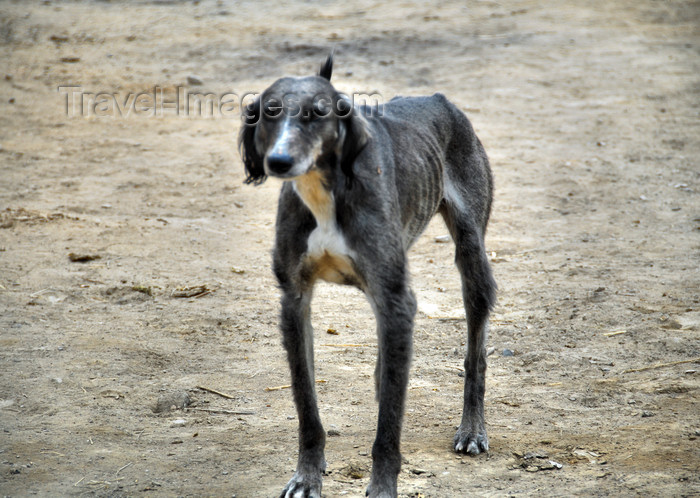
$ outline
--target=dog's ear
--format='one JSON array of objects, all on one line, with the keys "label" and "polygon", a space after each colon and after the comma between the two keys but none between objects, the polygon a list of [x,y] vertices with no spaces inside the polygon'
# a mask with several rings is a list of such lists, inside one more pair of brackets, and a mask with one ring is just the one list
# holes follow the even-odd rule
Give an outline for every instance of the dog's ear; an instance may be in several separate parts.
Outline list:
[{"label": "dog's ear", "polygon": [[330,81],[332,73],[333,63],[333,52],[331,52],[328,57],[324,64],[322,65],[320,71],[318,75]]},{"label": "dog's ear", "polygon": [[239,134],[238,141],[239,151],[245,167],[246,175],[245,183],[258,185],[265,181],[266,177],[263,162],[263,158],[259,153],[255,144],[255,134],[257,125],[260,118],[260,98],[243,108],[242,117],[242,126]]},{"label": "dog's ear", "polygon": [[351,103],[347,101],[350,110],[345,116],[340,118],[339,123],[340,130],[339,137],[342,142],[342,146],[340,154],[340,167],[346,178],[346,182],[349,188],[354,177],[353,165],[357,157],[367,144],[370,137],[367,121],[362,114],[352,107]]}]

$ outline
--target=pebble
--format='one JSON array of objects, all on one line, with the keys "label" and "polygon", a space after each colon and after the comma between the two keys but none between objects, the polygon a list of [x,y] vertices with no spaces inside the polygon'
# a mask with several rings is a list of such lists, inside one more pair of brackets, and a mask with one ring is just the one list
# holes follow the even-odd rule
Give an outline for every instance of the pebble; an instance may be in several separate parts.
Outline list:
[{"label": "pebble", "polygon": [[158,399],[156,405],[152,410],[155,413],[159,413],[171,411],[177,409],[182,409],[188,406],[191,402],[190,398],[187,392],[182,391],[182,392],[169,393],[161,395]]},{"label": "pebble", "polygon": [[514,356],[514,352],[510,349],[504,349],[502,352],[502,356],[506,357],[510,357]]},{"label": "pebble", "polygon": [[451,239],[449,235],[443,235],[439,236],[436,236],[434,240],[437,243],[445,243],[450,242]]},{"label": "pebble", "polygon": [[188,76],[187,77],[187,82],[189,85],[198,86],[203,84],[203,80],[199,77],[195,75],[190,75]]},{"label": "pebble", "polygon": [[184,427],[187,423],[188,422],[184,419],[177,419],[172,421],[170,426],[173,427]]}]

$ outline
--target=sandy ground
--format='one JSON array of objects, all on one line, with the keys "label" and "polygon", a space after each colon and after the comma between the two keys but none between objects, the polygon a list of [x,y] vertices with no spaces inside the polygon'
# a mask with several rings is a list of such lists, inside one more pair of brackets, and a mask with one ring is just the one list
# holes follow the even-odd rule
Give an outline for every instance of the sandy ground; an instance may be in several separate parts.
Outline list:
[{"label": "sandy ground", "polygon": [[[159,88],[167,101],[182,91],[256,93],[282,75],[314,73],[332,46],[336,48],[335,86],[344,91],[392,96],[443,92],[467,112],[492,159],[498,189],[487,244],[500,290],[491,329],[486,411],[492,450],[474,459],[452,453],[451,439],[460,418],[465,327],[451,245],[434,241],[447,230],[437,219],[411,252],[413,286],[420,303],[403,441],[404,463],[398,486],[401,496],[700,496],[699,356],[700,350],[700,7],[699,1],[533,1],[417,2],[308,2],[292,0],[266,6],[253,2],[0,2],[0,496],[276,496],[291,475],[296,461],[296,417],[289,389],[267,390],[290,382],[277,328],[278,292],[269,267],[278,182],[246,187],[235,143],[239,123],[235,116],[184,116],[172,106],[149,117],[147,96],[121,117],[107,103],[67,116],[65,84],[81,92],[126,97]],[[320,404],[328,438],[324,496],[362,496],[368,482],[376,411],[372,377],[377,343],[371,309],[357,290],[321,284],[314,303]]]}]

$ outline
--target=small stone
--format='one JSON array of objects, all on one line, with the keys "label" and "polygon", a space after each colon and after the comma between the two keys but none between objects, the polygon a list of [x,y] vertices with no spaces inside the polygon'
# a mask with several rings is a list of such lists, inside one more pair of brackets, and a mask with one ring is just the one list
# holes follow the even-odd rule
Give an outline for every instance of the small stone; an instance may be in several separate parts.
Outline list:
[{"label": "small stone", "polygon": [[177,420],[173,420],[170,425],[172,427],[184,427],[187,423],[188,422],[184,419],[175,419]]},{"label": "small stone", "polygon": [[412,467],[411,472],[416,475],[420,475],[428,473],[428,471],[424,469],[418,468],[413,468]]},{"label": "small stone", "polygon": [[330,437],[337,437],[341,435],[341,434],[338,430],[334,429],[331,429],[327,431],[327,435]]},{"label": "small stone", "polygon": [[641,415],[642,418],[646,418],[655,416],[655,413],[654,413],[650,411],[646,411],[646,410],[642,412]]},{"label": "small stone", "polygon": [[442,235],[441,236],[437,236],[433,239],[437,243],[446,243],[450,242],[451,238],[449,235]]},{"label": "small stone", "polygon": [[188,76],[187,77],[187,84],[195,86],[199,86],[203,84],[203,80],[199,77],[195,75],[190,75]]},{"label": "small stone", "polygon": [[548,453],[543,451],[537,450],[538,451],[527,452],[523,457],[523,459],[529,460],[528,459],[538,458],[543,459],[548,457]]},{"label": "small stone", "polygon": [[502,356],[506,357],[510,357],[514,356],[514,352],[510,349],[504,349],[502,352]]},{"label": "small stone", "polygon": [[155,413],[161,413],[184,408],[188,406],[191,402],[190,397],[186,391],[164,394],[159,397],[156,404],[157,405],[151,409]]}]

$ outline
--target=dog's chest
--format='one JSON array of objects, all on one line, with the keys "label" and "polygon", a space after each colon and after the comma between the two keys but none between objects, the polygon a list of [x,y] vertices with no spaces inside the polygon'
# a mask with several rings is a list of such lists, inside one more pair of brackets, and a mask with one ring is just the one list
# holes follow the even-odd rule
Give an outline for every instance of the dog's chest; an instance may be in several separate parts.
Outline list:
[{"label": "dog's chest", "polygon": [[294,184],[295,190],[302,200],[312,213],[317,223],[316,227],[310,234],[307,241],[307,249],[304,259],[304,264],[309,275],[312,280],[320,279],[335,283],[360,286],[360,280],[354,267],[352,250],[348,247],[344,235],[337,225],[335,213],[335,202],[332,194],[323,186],[320,174],[312,171],[297,179]]}]

